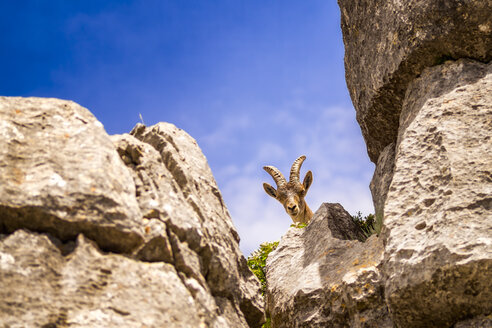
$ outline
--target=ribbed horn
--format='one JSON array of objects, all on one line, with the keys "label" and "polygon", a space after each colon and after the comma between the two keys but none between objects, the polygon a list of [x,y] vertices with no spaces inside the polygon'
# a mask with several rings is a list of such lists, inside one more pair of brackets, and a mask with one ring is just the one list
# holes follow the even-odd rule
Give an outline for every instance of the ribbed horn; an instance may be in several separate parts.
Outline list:
[{"label": "ribbed horn", "polygon": [[278,188],[284,186],[287,182],[285,178],[281,172],[275,167],[271,166],[264,166],[263,168],[266,172],[270,174],[274,180]]},{"label": "ribbed horn", "polygon": [[302,155],[295,160],[292,166],[290,173],[289,181],[300,181],[299,178],[300,169],[304,160],[306,159],[306,156]]}]

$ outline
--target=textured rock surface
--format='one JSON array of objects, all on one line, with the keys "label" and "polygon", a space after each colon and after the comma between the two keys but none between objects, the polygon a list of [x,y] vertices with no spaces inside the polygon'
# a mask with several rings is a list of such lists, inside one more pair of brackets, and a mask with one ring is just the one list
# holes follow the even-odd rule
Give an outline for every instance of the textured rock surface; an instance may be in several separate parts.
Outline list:
[{"label": "textured rock surface", "polygon": [[492,312],[492,234],[492,90],[492,66],[466,60],[454,61],[423,71],[422,76],[410,85],[403,107],[395,161],[394,174],[385,205],[385,262],[384,266],[386,298],[395,323],[403,327],[445,327],[470,317]]},{"label": "textured rock surface", "polygon": [[[160,156],[168,175],[167,179],[173,190],[168,186],[160,190],[153,190],[149,187],[137,197],[141,200],[155,198],[154,194],[162,194],[163,203],[154,207],[161,220],[165,222],[170,233],[177,267],[187,274],[193,276],[201,275],[213,296],[226,308],[244,315],[249,324],[253,326],[261,322],[263,317],[263,301],[258,292],[260,285],[256,278],[248,268],[246,260],[239,250],[239,238],[211,171],[205,158],[194,139],[185,132],[168,123],[161,123],[149,128],[138,124],[131,133],[135,138],[153,147]],[[142,180],[142,185],[159,186],[159,180],[148,183]],[[225,314],[232,316],[233,312]],[[184,211],[185,204],[188,210]]]},{"label": "textured rock surface", "polygon": [[272,319],[272,327],[490,327],[492,307],[492,167],[492,65],[466,59],[460,59],[423,70],[420,76],[408,85],[400,117],[397,140],[386,147],[379,157],[371,188],[377,213],[384,213],[384,225],[380,241],[374,236],[364,243],[333,238],[349,239],[340,234],[349,227],[334,223],[342,216],[340,210],[329,210],[332,205],[324,204],[304,230],[291,228],[267,260],[267,309]]},{"label": "textured rock surface", "polygon": [[141,216],[135,197],[135,187],[131,176],[120,159],[102,125],[88,110],[72,102],[55,99],[0,97],[0,213],[0,229],[10,232],[18,228],[27,228],[32,230],[49,232],[62,240],[72,240],[81,232],[98,243],[101,248],[121,252],[130,252],[143,243],[143,230],[139,223]]},{"label": "textured rock surface", "polygon": [[492,60],[492,22],[489,15],[492,10],[492,2],[480,0],[456,1],[410,0],[406,1],[358,0],[338,0],[341,11],[341,22],[345,47],[345,66],[347,83],[357,114],[357,118],[363,133],[371,160],[376,163],[380,153],[388,145],[395,141],[398,129],[399,116],[407,86],[415,78],[426,68],[441,63],[446,59],[470,58],[485,62]]},{"label": "textured rock surface", "polygon": [[351,216],[340,204],[336,203],[323,203],[320,207],[316,212],[316,216],[322,217],[327,222],[329,230],[332,236],[332,237],[344,240],[355,240],[364,241],[366,237],[363,232],[360,228],[353,220]]},{"label": "textured rock surface", "polygon": [[487,316],[478,316],[478,317],[462,321],[456,324],[453,328],[492,328],[492,314],[491,314]]},{"label": "textured rock surface", "polygon": [[[267,308],[272,320],[272,327],[392,327],[384,300],[383,288],[379,266],[381,262],[383,249],[377,238],[373,237],[363,243],[356,240],[339,239],[334,237],[337,230],[330,229],[335,225],[331,221],[338,221],[339,226],[349,226],[348,220],[352,221],[352,217],[343,214],[344,210],[339,204],[324,204],[314,215],[309,225],[305,229],[291,228],[282,238],[276,250],[269,255],[267,262]],[[334,213],[342,215],[335,218]]]},{"label": "textured rock surface", "polygon": [[260,284],[248,268],[238,246],[239,239],[206,160],[195,141],[183,131],[170,124],[159,124],[150,128],[138,125],[130,135],[107,136],[102,126],[87,110],[72,102],[53,99],[1,97],[0,105],[0,234],[0,265],[0,324],[16,327],[45,327],[69,325],[76,327],[163,327],[258,327],[263,320],[263,301],[259,292]]},{"label": "textured rock surface", "polygon": [[485,323],[492,310],[491,270],[492,252],[492,146],[492,83],[491,77],[492,41],[492,1],[421,1],[339,0],[345,48],[345,63],[347,83],[371,160],[377,164],[371,186],[376,215],[385,217],[382,236],[385,247],[382,269],[385,297],[392,319],[397,327],[475,327]]},{"label": "textured rock surface", "polygon": [[386,200],[388,191],[392,180],[394,167],[395,143],[392,143],[385,148],[379,157],[376,166],[370,185],[370,189],[372,195],[375,212],[376,217],[384,217],[384,204]]},{"label": "textured rock surface", "polygon": [[[117,254],[102,254],[95,245],[80,234],[74,252],[65,257],[47,236],[19,230],[0,242],[0,279],[2,286],[0,290],[0,322],[7,327],[127,327],[199,327],[203,319],[198,314],[195,302],[189,291],[183,284],[173,266],[165,263],[151,263],[136,261]],[[227,327],[224,321],[222,326]]]}]

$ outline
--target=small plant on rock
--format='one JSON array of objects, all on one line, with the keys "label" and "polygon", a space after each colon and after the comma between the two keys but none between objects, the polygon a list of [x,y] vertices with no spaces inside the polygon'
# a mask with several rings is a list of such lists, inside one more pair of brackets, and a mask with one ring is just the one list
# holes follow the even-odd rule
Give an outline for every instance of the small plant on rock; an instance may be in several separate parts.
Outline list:
[{"label": "small plant on rock", "polygon": [[266,242],[262,243],[258,249],[251,253],[247,260],[247,264],[260,281],[261,283],[261,291],[263,296],[265,294],[267,285],[265,267],[268,256],[271,252],[277,248],[279,241],[273,242]]},{"label": "small plant on rock", "polygon": [[352,215],[353,220],[361,229],[366,237],[367,238],[373,234],[375,233],[379,233],[380,229],[377,231],[377,227],[376,220],[374,214],[370,214],[364,217],[363,217],[361,212],[359,210],[356,215]]},{"label": "small plant on rock", "polygon": [[294,227],[300,229],[304,228],[308,225],[306,223],[302,223],[298,222],[300,223],[294,223],[290,225],[290,227]]}]

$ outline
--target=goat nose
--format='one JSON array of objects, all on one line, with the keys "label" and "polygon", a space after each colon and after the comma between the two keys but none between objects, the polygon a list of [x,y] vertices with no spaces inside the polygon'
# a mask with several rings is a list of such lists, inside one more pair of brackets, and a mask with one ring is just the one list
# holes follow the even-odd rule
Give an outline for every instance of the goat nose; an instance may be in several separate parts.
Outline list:
[{"label": "goat nose", "polygon": [[295,204],[290,207],[289,205],[288,208],[291,212],[292,211],[295,210],[297,206]]}]

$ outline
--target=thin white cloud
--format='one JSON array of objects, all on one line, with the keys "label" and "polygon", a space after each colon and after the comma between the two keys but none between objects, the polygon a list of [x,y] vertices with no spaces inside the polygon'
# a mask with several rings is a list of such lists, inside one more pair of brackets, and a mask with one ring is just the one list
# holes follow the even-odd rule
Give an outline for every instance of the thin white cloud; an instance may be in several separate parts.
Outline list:
[{"label": "thin white cloud", "polygon": [[[302,153],[307,156],[300,175],[310,170],[314,173],[314,182],[306,198],[313,212],[324,202],[339,202],[351,215],[359,211],[365,214],[373,213],[373,205],[368,185],[373,171],[373,166],[369,161],[364,143],[351,108],[333,107],[317,111],[305,112],[306,116],[302,120],[292,112],[285,111],[263,116],[264,124],[269,124],[268,128],[278,132],[279,136],[276,140],[263,140],[256,138],[249,138],[248,143],[255,143],[254,151],[245,156],[246,160],[230,158],[231,163],[221,163],[222,167],[213,169],[225,200],[241,238],[241,248],[246,256],[257,248],[261,242],[278,240],[285,232],[292,222],[279,203],[265,193],[262,186],[263,181],[274,184],[270,176],[261,169],[265,165],[274,165],[287,175],[293,160]],[[218,142],[223,138],[229,140],[237,138],[237,127],[252,128],[244,123],[253,121],[244,117],[236,123],[232,118],[224,120],[224,126],[219,127],[218,131],[203,139],[207,142]],[[260,124],[255,128],[260,129],[266,128]]]},{"label": "thin white cloud", "polygon": [[226,117],[221,123],[221,125],[208,135],[203,137],[202,139],[206,144],[213,145],[216,147],[237,143],[238,134],[238,130],[244,130],[250,127],[252,123],[251,118],[245,115],[243,115],[236,117]]}]

